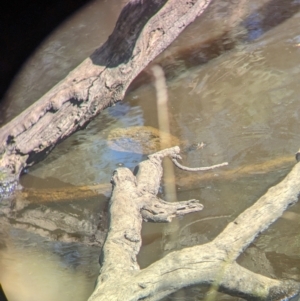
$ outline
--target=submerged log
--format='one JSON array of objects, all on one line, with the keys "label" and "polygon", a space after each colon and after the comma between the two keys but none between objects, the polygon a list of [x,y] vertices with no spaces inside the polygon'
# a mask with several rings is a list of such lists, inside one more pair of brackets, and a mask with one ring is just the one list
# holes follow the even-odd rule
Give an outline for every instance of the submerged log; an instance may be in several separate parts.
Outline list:
[{"label": "submerged log", "polygon": [[9,187],[5,182],[11,183],[18,178],[23,169],[34,164],[42,159],[60,142],[76,131],[84,128],[90,120],[106,108],[123,99],[126,90],[135,77],[182,32],[185,27],[192,22],[202,13],[212,0],[185,1],[181,0],[161,0],[153,1],[131,0],[122,11],[112,34],[106,42],[63,80],[54,87],[40,99],[9,123],[0,129],[0,174],[5,185],[3,191],[12,189],[16,186]]},{"label": "submerged log", "polygon": [[178,157],[179,148],[175,147],[151,155],[148,160],[139,164],[138,172],[135,177],[128,168],[118,168],[113,175],[113,193],[110,202],[110,223],[108,233],[100,258],[101,268],[96,287],[88,301],[113,300],[159,300],[180,289],[191,285],[200,284],[210,285],[213,291],[219,290],[235,296],[243,297],[247,300],[289,300],[300,293],[300,283],[292,280],[286,280],[272,279],[253,272],[239,265],[236,261],[238,257],[260,233],[269,227],[274,221],[280,217],[287,207],[297,202],[300,191],[300,163],[297,163],[283,181],[271,188],[253,205],[228,224],[226,228],[211,242],[172,252],[144,269],[140,269],[136,258],[141,245],[141,233],[142,221],[170,221],[173,217],[202,209],[200,204],[193,200],[185,202],[169,203],[160,200],[155,196],[159,188],[162,171],[161,163],[164,156],[168,156],[173,159]]},{"label": "submerged log", "polygon": [[[268,161],[254,164],[241,166],[234,168],[218,171],[217,176],[216,173],[208,172],[198,172],[194,174],[183,172],[177,175],[176,180],[176,184],[180,187],[180,191],[190,190],[199,188],[199,182],[215,180],[226,181],[235,180],[254,175],[263,175],[279,169],[287,169],[293,166],[294,162],[295,162],[293,156],[276,157]],[[108,197],[111,193],[111,184],[107,183],[100,183],[100,184],[80,186],[73,186],[58,188],[27,188],[26,186],[15,192],[15,201],[18,207],[24,207],[30,204],[35,203],[41,204],[45,203],[62,202],[69,202],[73,200],[77,200],[94,198],[102,194]],[[22,180],[21,183],[23,185]]]}]

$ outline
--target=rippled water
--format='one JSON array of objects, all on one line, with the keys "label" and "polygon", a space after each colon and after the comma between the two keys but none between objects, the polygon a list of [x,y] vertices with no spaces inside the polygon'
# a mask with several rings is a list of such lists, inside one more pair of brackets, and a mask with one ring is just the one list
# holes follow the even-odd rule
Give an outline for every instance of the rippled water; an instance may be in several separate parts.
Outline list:
[{"label": "rippled water", "polygon": [[[293,163],[294,153],[299,149],[300,79],[300,1],[240,1],[239,5],[227,0],[213,5],[208,11],[185,31],[157,60],[164,68],[167,77],[171,131],[181,142],[184,164],[192,167],[210,165],[228,161],[228,167],[208,173],[204,176],[176,170],[177,199],[182,200],[192,198],[200,199],[205,209],[200,213],[189,215],[169,225],[146,224],[143,229],[144,245],[138,257],[142,268],[172,250],[209,241],[218,235],[227,223],[249,206],[271,186],[280,181],[289,171]],[[132,168],[146,156],[141,153],[116,151],[109,147],[107,140],[109,133],[112,129],[144,125],[158,128],[156,99],[154,87],[146,72],[136,80],[123,102],[105,111],[84,130],[75,134],[57,147],[47,159],[30,169],[26,177],[50,187],[67,187],[108,183],[113,170],[120,165]],[[0,122],[5,123],[44,93],[104,41],[111,30],[119,12],[122,1],[103,2],[96,1],[57,30],[32,57],[9,91],[0,114]],[[50,242],[16,230],[12,227],[2,231],[0,238],[0,281],[7,294],[16,294],[15,283],[23,283],[22,293],[30,296],[39,294],[31,283],[22,281],[30,272],[41,276],[41,287],[50,281],[49,289],[53,294],[47,299],[42,296],[36,300],[61,300],[60,289],[72,281],[78,281],[76,287],[82,294],[64,296],[65,300],[85,300],[93,288],[92,283],[96,277],[98,248]],[[255,271],[271,276],[300,280],[299,237],[298,230],[300,207],[297,203],[287,214],[256,240],[240,259],[241,263]],[[166,299],[205,300],[205,290],[196,287],[183,290],[177,297],[172,296]],[[86,201],[75,201],[67,204],[62,202],[49,205],[51,209],[64,212],[86,208]],[[233,298],[219,293],[218,300],[233,300]],[[260,262],[257,266],[249,266],[254,257]],[[265,162],[276,162],[273,168],[267,167]],[[201,151],[196,146],[202,142],[206,145]],[[96,21],[100,12],[103,23]],[[33,180],[28,185],[38,189]],[[59,297],[54,296],[56,284]],[[11,300],[26,300],[13,296]],[[27,265],[40,267],[31,270]],[[43,278],[47,272],[48,279]]]}]

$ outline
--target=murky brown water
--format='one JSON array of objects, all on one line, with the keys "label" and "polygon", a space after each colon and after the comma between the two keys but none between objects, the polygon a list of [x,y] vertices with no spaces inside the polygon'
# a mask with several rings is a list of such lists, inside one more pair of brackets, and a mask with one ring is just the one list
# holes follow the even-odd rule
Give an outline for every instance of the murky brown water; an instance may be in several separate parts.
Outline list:
[{"label": "murky brown water", "polygon": [[[172,46],[158,58],[163,66],[168,77],[169,111],[172,134],[180,139],[184,164],[192,167],[210,165],[228,161],[228,167],[213,171],[211,176],[198,181],[197,176],[176,170],[177,199],[182,200],[192,198],[200,199],[206,208],[200,213],[188,215],[171,225],[146,224],[143,229],[144,244],[139,257],[142,268],[172,250],[195,244],[204,243],[216,237],[228,222],[248,207],[270,187],[282,179],[288,172],[293,163],[293,155],[299,149],[300,81],[300,1],[259,1],[249,2],[241,1],[239,5],[226,1],[218,2],[208,10],[206,14],[189,27]],[[58,146],[48,158],[31,169],[24,179],[31,177],[28,185],[39,188],[43,179],[44,185],[53,187],[89,185],[109,182],[113,170],[120,165],[132,168],[146,156],[132,152],[120,152],[109,148],[106,140],[111,129],[133,126],[151,126],[157,128],[157,112],[154,86],[146,80],[144,85],[136,85],[128,94],[122,103],[108,109],[91,123],[86,130],[77,133]],[[97,271],[98,247],[83,247],[81,243],[70,245],[47,240],[12,227],[2,230],[0,238],[0,281],[10,300],[56,300],[61,299],[63,289],[76,281],[77,294],[63,296],[64,300],[85,300],[92,290]],[[0,114],[0,122],[5,123],[42,95],[98,46],[111,31],[121,7],[122,1],[96,1],[67,22],[50,37],[33,56],[18,77],[7,96]],[[299,233],[300,205],[296,204],[288,213],[257,239],[240,259],[241,263],[255,271],[271,276],[300,280]],[[64,212],[86,208],[87,201],[65,203],[45,204],[43,210],[49,209]],[[205,291],[196,287],[181,291],[182,300],[205,300]],[[243,167],[275,160],[279,161],[274,169],[259,168],[245,173]],[[233,298],[219,293],[217,300],[233,300]],[[205,142],[205,148],[201,150],[190,146]],[[38,277],[40,286],[38,291],[31,285]],[[226,177],[231,170],[236,170],[236,176]],[[286,156],[292,159],[280,163]],[[43,295],[48,288],[48,299]],[[254,257],[257,264],[251,266]],[[175,300],[173,295],[166,300]]]}]

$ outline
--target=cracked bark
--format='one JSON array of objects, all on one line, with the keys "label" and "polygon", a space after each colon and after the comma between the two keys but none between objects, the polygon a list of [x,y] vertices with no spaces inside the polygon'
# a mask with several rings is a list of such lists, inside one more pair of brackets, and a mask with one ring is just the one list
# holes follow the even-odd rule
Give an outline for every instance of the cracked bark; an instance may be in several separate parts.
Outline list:
[{"label": "cracked bark", "polygon": [[[194,211],[200,211],[203,207],[194,200],[183,202],[172,204],[159,200],[156,196],[162,174],[161,160],[165,156],[177,159],[180,149],[176,147],[150,155],[148,160],[140,163],[137,175],[135,177],[128,168],[118,168],[113,175],[113,192],[110,204],[110,222],[109,231],[100,257],[101,267],[96,287],[88,301],[113,300],[158,300],[184,287],[199,284],[211,285],[214,289],[249,300],[289,300],[300,293],[300,283],[292,280],[273,279],[253,272],[237,264],[236,259],[261,232],[283,214],[287,207],[297,202],[300,191],[300,163],[297,163],[283,181],[271,188],[252,206],[243,212],[234,220],[211,242],[172,252],[141,271],[137,261],[137,255],[141,245],[141,234],[142,220],[151,221],[170,221],[174,216],[189,213],[192,205]],[[168,213],[160,208],[165,206],[169,208]],[[153,209],[153,218],[149,217]]]},{"label": "cracked bark", "polygon": [[126,90],[131,82],[143,69],[151,61],[169,45],[180,33],[190,23],[205,10],[211,0],[186,1],[180,0],[158,0],[154,1],[131,0],[123,9],[112,34],[104,44],[65,78],[35,103],[9,123],[0,129],[0,173],[2,181],[12,182],[18,178],[23,169],[34,164],[44,158],[60,142],[76,131],[84,128],[90,120],[107,107],[123,99]]}]

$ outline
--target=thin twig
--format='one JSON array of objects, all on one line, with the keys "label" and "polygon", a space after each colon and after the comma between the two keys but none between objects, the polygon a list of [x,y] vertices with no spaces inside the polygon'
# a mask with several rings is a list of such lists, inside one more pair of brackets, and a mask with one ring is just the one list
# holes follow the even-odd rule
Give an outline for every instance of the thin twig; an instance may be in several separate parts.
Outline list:
[{"label": "thin twig", "polygon": [[171,157],[171,159],[176,166],[181,169],[187,171],[205,171],[214,169],[220,167],[229,165],[228,164],[228,162],[224,162],[219,164],[214,165],[205,167],[200,167],[192,168],[184,166],[177,161],[177,159],[181,159],[181,156],[177,155],[175,155]]}]

